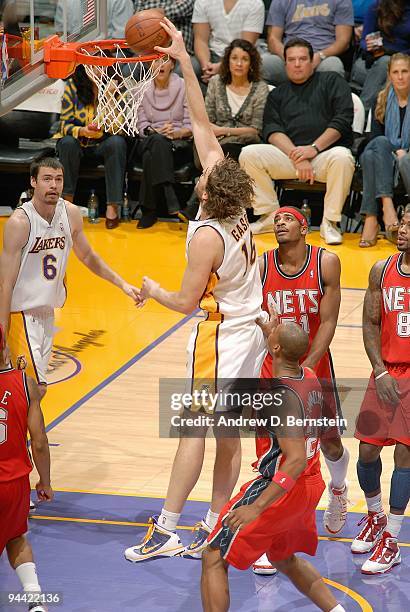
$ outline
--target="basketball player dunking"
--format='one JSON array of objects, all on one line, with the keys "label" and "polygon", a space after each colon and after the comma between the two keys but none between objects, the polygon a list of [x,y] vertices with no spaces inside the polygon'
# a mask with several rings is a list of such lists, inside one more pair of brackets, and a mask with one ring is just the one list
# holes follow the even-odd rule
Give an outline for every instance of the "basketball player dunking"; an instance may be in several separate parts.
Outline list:
[{"label": "basketball player dunking", "polygon": [[306,560],[295,556],[296,551],[315,555],[318,542],[315,511],[325,487],[320,471],[318,430],[316,426],[302,427],[292,425],[296,420],[309,419],[309,424],[321,418],[323,401],[321,386],[312,370],[300,366],[299,362],[308,349],[309,341],[307,333],[296,323],[278,324],[268,339],[269,352],[274,355],[277,378],[263,381],[262,392],[279,393],[282,399],[281,405],[273,406],[271,401],[258,412],[258,418],[266,420],[270,446],[259,456],[258,467],[260,475],[254,480],[243,485],[239,493],[222,510],[216,526],[208,540],[209,545],[203,554],[201,589],[204,612],[228,612],[229,606],[228,565],[241,570],[246,569],[266,550],[269,561],[292,581],[296,588],[325,612],[343,612],[344,608],[338,603],[315,568]]},{"label": "basketball player dunking", "polygon": [[[225,157],[210,125],[202,95],[181,35],[169,21],[164,19],[164,27],[172,39],[172,46],[162,50],[180,62],[186,86],[187,98],[195,144],[204,170],[197,184],[197,192],[201,203],[199,218],[189,224],[187,239],[187,265],[180,290],[175,292],[167,291],[149,278],[144,278],[141,293],[141,300],[152,298],[163,305],[179,312],[190,313],[199,305],[207,317],[195,326],[188,344],[188,360],[187,379],[192,380],[193,389],[200,380],[208,381],[213,391],[221,390],[220,379],[257,378],[266,349],[262,331],[254,322],[261,312],[262,293],[255,248],[245,210],[251,203],[253,196],[252,181],[236,162]],[[174,461],[166,499],[160,516],[150,518],[151,526],[142,542],[124,551],[126,559],[136,562],[156,557],[176,555],[199,556],[224,504],[229,500],[239,474],[241,459],[240,437],[218,437],[213,480],[212,503],[204,519],[198,524],[193,541],[185,550],[176,532],[177,524],[185,502],[200,476],[204,456],[205,438],[181,436]]]},{"label": "basketball player dunking", "polygon": [[26,377],[25,373],[8,367],[9,357],[2,329],[0,325],[0,556],[5,548],[10,564],[15,571],[30,603],[27,608],[32,612],[46,612],[46,608],[42,605],[41,592],[31,547],[25,535],[28,529],[27,522],[30,497],[30,484],[29,477],[32,467],[27,448],[27,430],[30,434],[33,459],[40,478],[36,486],[37,494],[40,501],[50,501],[53,497],[50,481],[50,456],[48,442],[39,401],[38,387],[34,380]]},{"label": "basketball player dunking", "polygon": [[[329,346],[334,336],[340,305],[340,262],[337,255],[320,248],[306,244],[307,222],[300,210],[293,207],[282,207],[277,210],[274,216],[274,231],[278,244],[278,248],[264,253],[259,259],[260,270],[263,287],[263,306],[266,311],[271,304],[278,315],[279,321],[284,323],[294,321],[301,325],[309,335],[309,347],[300,364],[312,368],[323,385],[325,404],[324,408],[327,418],[335,418],[339,413],[339,403]],[[328,533],[334,535],[342,529],[345,523],[347,507],[347,487],[345,482],[349,458],[348,450],[343,448],[338,427],[333,427],[321,432],[321,448],[331,475],[331,481],[328,487],[329,502],[323,517],[324,526]],[[266,558],[262,558],[252,567],[255,573],[272,573]],[[272,357],[268,354],[265,359],[262,370],[262,377],[268,378],[272,377]],[[263,446],[269,441],[257,436],[257,446]]]},{"label": "basketball player dunking", "polygon": [[78,207],[62,199],[64,174],[62,164],[55,158],[44,158],[40,162],[32,164],[30,171],[33,198],[15,210],[5,225],[3,233],[3,248],[0,261],[0,323],[9,337],[8,341],[13,365],[18,366],[17,360],[22,355],[27,362],[27,373],[37,381],[41,398],[45,395],[47,386],[46,374],[52,347],[54,331],[54,308],[63,306],[67,295],[65,276],[69,253],[73,249],[78,258],[95,274],[117,286],[136,302],[139,290],[124,281],[117,273],[112,270],[90,246],[83,231],[83,221]]},{"label": "basketball player dunking", "polygon": [[[410,496],[410,212],[406,212],[400,221],[397,243],[398,253],[383,261],[377,262],[371,270],[363,307],[363,337],[366,351],[373,369],[365,396],[361,407],[355,435],[360,441],[357,470],[360,486],[364,493],[368,509],[368,516],[360,522],[364,526],[354,540],[351,547],[353,553],[373,553],[361,568],[364,574],[383,574],[401,562],[398,538]],[[390,492],[390,511],[387,517],[383,509],[381,495],[381,481],[382,465],[380,456],[383,446],[394,445],[394,469],[391,477]]]}]

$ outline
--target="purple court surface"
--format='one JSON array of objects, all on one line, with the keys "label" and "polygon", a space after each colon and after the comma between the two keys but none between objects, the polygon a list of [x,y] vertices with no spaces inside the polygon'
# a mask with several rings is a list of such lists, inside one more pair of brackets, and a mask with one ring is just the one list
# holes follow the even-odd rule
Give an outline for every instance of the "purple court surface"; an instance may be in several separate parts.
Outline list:
[{"label": "purple court surface", "polygon": [[[57,492],[54,502],[37,507],[36,518],[30,519],[30,539],[34,548],[40,583],[44,592],[57,592],[62,595],[62,604],[49,606],[49,612],[120,612],[127,611],[150,612],[196,612],[202,610],[199,591],[200,561],[177,558],[167,558],[133,565],[124,559],[123,550],[139,540],[146,530],[144,526],[135,526],[127,523],[146,523],[149,516],[160,512],[162,500],[126,496]],[[360,567],[366,556],[350,554],[350,540],[357,532],[358,514],[350,513],[340,541],[321,540],[313,563],[330,582],[336,597],[347,611],[404,612],[410,610],[410,519],[406,518],[400,535],[402,563],[386,575],[366,577],[360,573]],[[254,576],[251,570],[243,572],[230,569],[231,607],[232,612],[292,612],[296,610],[310,612],[317,609],[294,589],[285,577]],[[23,604],[4,604],[5,593],[19,591],[19,583],[4,554],[0,559],[0,612],[19,612],[28,608]],[[188,501],[180,525],[191,526],[202,517],[207,504]],[[190,539],[190,530],[180,530],[184,543]],[[324,536],[321,520],[321,512],[318,512],[319,535]]]}]

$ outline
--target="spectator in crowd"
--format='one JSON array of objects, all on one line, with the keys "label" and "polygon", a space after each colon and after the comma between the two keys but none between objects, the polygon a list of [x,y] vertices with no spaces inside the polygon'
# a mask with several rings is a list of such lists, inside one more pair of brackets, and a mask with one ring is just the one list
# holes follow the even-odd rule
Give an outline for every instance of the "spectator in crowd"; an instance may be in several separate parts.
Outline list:
[{"label": "spectator in crowd", "polygon": [[120,135],[113,135],[99,130],[96,125],[97,87],[88,77],[83,66],[79,65],[71,78],[66,81],[62,102],[59,133],[54,136],[59,139],[57,143],[57,154],[64,167],[64,190],[63,197],[69,201],[73,201],[79,174],[80,161],[83,157],[94,160],[104,161],[107,203],[106,222],[107,229],[113,229],[118,226],[119,222],[117,207],[121,206],[123,198],[123,187],[127,156],[127,147],[126,140]]},{"label": "spectator in crowd", "polygon": [[375,0],[353,0],[354,21],[355,25],[354,27],[355,41],[357,42],[361,40],[363,29],[363,25],[364,17],[369,7],[373,2]]},{"label": "spectator in crowd", "polygon": [[[107,0],[107,30],[108,38],[124,38],[125,34],[125,26],[128,20],[134,14],[134,9],[132,0]],[[76,32],[80,32],[83,26],[84,8],[88,4],[81,0],[68,0],[67,21],[67,33],[71,34]],[[64,32],[63,4],[62,0],[58,0],[56,9],[55,20],[55,31],[60,34]]]},{"label": "spectator in crowd", "polygon": [[345,74],[343,63],[340,57],[349,47],[352,36],[352,28],[354,24],[352,0],[331,0],[321,3],[316,0],[306,0],[302,3],[298,0],[274,0],[271,4],[266,23],[269,27],[268,34],[268,48],[270,52],[263,55],[263,78],[271,84],[278,85],[287,79],[284,57],[284,45],[290,40],[296,37],[306,40],[312,45],[314,51],[313,68],[319,71],[336,71],[344,78]]},{"label": "spectator in crowd", "polygon": [[218,74],[222,58],[226,47],[235,39],[241,38],[255,44],[264,27],[265,11],[262,0],[230,0],[226,2],[219,0],[196,0],[192,19],[194,32],[194,47],[196,59],[193,63],[195,71],[200,74],[202,82],[207,84],[212,76]]},{"label": "spectator in crowd", "polygon": [[410,56],[401,53],[391,56],[388,68],[388,84],[378,95],[377,101],[372,110],[372,120],[370,140],[360,158],[363,174],[363,198],[360,212],[365,218],[363,230],[359,246],[364,248],[375,246],[379,229],[378,218],[379,206],[381,202],[387,239],[396,243],[399,223],[393,200],[393,191],[395,180],[396,170],[399,170],[405,186],[406,192],[410,195],[410,155],[408,151],[410,146],[410,108],[408,103],[410,92]]},{"label": "spectator in crowd", "polygon": [[165,198],[169,213],[175,215],[180,213],[180,205],[174,189],[174,166],[192,159],[192,143],[190,139],[192,134],[185,93],[185,87],[183,79],[173,72],[176,62],[170,58],[161,68],[158,75],[146,90],[138,115],[138,128],[141,138],[136,151],[143,161],[143,178],[140,189],[140,201],[143,215],[136,226],[140,229],[150,228],[156,221],[158,204]]},{"label": "spectator in crowd", "polygon": [[406,0],[373,0],[365,15],[364,20],[362,36],[360,44],[360,55],[354,63],[352,71],[352,82],[362,87],[361,98],[367,111],[372,107],[376,100],[378,93],[386,84],[387,68],[391,55],[398,52],[410,54],[410,2]]},{"label": "spectator in crowd", "polygon": [[238,159],[240,151],[245,144],[260,143],[265,103],[269,90],[267,84],[261,80],[260,71],[261,60],[258,52],[254,45],[245,39],[235,39],[225,50],[221,63],[219,74],[214,76],[210,79],[205,101],[207,112],[216,137],[220,139],[220,143],[225,153],[229,153],[234,159]]},{"label": "spectator in crowd", "polygon": [[134,0],[135,12],[138,12],[143,10],[157,8],[163,10],[166,17],[173,22],[177,29],[182,33],[187,51],[191,56],[194,53],[193,38],[192,17],[195,0]]},{"label": "spectator in crowd", "polygon": [[288,80],[269,93],[266,103],[263,124],[263,139],[270,144],[250,145],[243,148],[239,160],[241,165],[255,181],[254,213],[262,216],[251,225],[253,233],[262,233],[272,230],[273,212],[278,206],[277,198],[272,185],[272,179],[297,179],[312,183],[316,180],[327,184],[320,232],[327,244],[338,244],[343,241],[338,225],[345,200],[349,192],[354,169],[354,161],[349,148],[352,144],[353,103],[349,85],[335,72],[315,72],[314,53],[310,43],[302,39],[294,39],[285,44],[284,55]]},{"label": "spectator in crowd", "polygon": [[354,15],[354,21],[355,25],[363,24],[365,14],[366,14],[368,7],[372,4],[374,0],[352,0]]}]

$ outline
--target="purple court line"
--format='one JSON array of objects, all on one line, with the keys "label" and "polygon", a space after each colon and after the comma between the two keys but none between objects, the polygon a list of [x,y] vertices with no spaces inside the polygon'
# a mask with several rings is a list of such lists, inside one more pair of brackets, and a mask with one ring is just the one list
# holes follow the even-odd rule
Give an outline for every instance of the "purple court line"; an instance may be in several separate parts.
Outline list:
[{"label": "purple court line", "polygon": [[133,365],[143,357],[150,352],[191,319],[195,317],[200,310],[196,309],[192,313],[186,316],[138,353],[112,374],[105,379],[74,404],[55,419],[45,428],[47,433],[59,424],[90,399]]}]

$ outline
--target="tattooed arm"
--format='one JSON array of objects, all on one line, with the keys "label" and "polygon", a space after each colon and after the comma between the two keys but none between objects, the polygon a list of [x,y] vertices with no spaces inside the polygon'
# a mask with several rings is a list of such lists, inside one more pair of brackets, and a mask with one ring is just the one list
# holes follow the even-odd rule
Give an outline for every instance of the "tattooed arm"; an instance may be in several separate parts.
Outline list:
[{"label": "tattooed arm", "polygon": [[[363,310],[363,337],[365,349],[369,359],[372,365],[375,377],[384,372],[386,368],[381,355],[381,319],[382,297],[380,282],[385,261],[377,261],[371,269],[369,277],[369,285],[365,295]],[[382,401],[391,404],[397,404],[399,397],[399,393],[396,381],[388,374],[375,381],[377,394]]]}]

